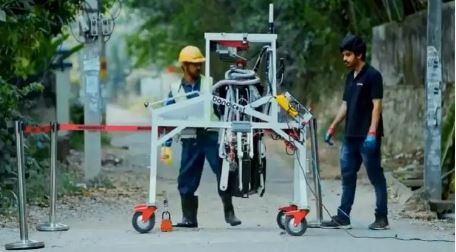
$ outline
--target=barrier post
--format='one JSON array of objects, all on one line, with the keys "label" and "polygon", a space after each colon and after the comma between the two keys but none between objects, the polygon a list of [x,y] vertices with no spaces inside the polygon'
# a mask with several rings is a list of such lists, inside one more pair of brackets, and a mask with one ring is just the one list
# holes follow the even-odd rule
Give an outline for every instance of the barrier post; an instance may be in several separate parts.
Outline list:
[{"label": "barrier post", "polygon": [[26,202],[25,179],[24,162],[25,160],[23,135],[23,131],[24,125],[22,121],[15,121],[16,148],[17,152],[18,179],[18,200],[19,218],[20,240],[16,242],[11,243],[4,245],[7,250],[31,249],[44,248],[44,242],[31,240],[28,239],[28,232],[26,210]]},{"label": "barrier post", "polygon": [[57,231],[65,231],[69,230],[69,226],[64,224],[55,222],[56,204],[56,170],[57,150],[58,122],[51,122],[51,129],[50,134],[51,142],[50,147],[51,151],[50,170],[50,207],[49,222],[45,223],[38,224],[36,228],[39,231],[46,231],[50,232]]}]

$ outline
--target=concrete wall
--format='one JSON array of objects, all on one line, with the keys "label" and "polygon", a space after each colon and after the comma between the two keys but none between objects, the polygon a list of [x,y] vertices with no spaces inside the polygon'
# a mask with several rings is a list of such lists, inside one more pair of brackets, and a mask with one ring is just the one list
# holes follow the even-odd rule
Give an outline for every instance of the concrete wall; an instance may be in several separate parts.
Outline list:
[{"label": "concrete wall", "polygon": [[[426,54],[426,34],[427,30],[426,23],[427,13],[424,11],[408,17],[401,23],[390,23],[379,26],[373,28],[373,35],[371,64],[383,74],[385,88],[384,99],[385,149],[391,153],[413,150],[423,146],[425,100],[424,96],[425,92]],[[443,118],[451,99],[454,99],[454,65],[455,32],[454,19],[454,2],[444,4],[442,16],[442,52],[443,104],[444,108]]]}]

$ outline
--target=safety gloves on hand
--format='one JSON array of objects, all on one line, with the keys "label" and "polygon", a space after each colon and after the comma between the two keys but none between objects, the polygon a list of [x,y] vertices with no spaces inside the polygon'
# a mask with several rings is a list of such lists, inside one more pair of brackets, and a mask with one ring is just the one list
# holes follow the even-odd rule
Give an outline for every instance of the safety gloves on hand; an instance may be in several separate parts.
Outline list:
[{"label": "safety gloves on hand", "polygon": [[163,146],[161,148],[160,159],[162,163],[168,166],[171,166],[172,164],[172,151],[171,147]]},{"label": "safety gloves on hand", "polygon": [[377,144],[376,132],[372,131],[370,131],[367,136],[363,144],[364,148],[365,148],[369,150],[374,150],[376,148]]},{"label": "safety gloves on hand", "polygon": [[331,140],[334,135],[335,130],[333,129],[335,128],[330,127],[327,131],[324,137],[324,142],[325,142],[330,145],[332,146],[335,143]]}]

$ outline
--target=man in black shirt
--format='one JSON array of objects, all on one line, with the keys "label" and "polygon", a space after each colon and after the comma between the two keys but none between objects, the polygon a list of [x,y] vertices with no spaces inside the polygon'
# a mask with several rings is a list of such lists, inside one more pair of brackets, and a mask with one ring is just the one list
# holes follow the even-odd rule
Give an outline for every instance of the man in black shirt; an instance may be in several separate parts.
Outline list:
[{"label": "man in black shirt", "polygon": [[350,213],[354,199],[356,187],[357,174],[362,162],[366,168],[369,179],[375,190],[376,199],[375,222],[369,225],[369,229],[377,230],[388,229],[387,208],[387,197],[386,182],[381,164],[381,138],[383,134],[382,109],[383,87],[381,74],[374,68],[365,62],[366,46],[362,39],[352,34],[348,34],[341,43],[340,48],[345,65],[351,70],[347,75],[343,97],[343,102],[334,120],[331,124],[325,136],[325,142],[332,145],[331,139],[337,126],[345,118],[345,135],[340,154],[340,159],[342,183],[342,192],[341,203],[336,214],[331,221],[323,222],[321,226],[329,228],[350,228]]}]

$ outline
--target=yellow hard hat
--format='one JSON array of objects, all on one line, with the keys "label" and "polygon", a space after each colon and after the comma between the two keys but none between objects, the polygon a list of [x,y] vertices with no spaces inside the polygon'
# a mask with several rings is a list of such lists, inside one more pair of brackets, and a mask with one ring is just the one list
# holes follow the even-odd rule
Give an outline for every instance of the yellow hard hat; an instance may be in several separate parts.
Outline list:
[{"label": "yellow hard hat", "polygon": [[181,63],[185,62],[196,63],[200,63],[205,62],[205,58],[199,49],[199,48],[190,45],[185,47],[180,51],[179,56],[179,62]]}]

